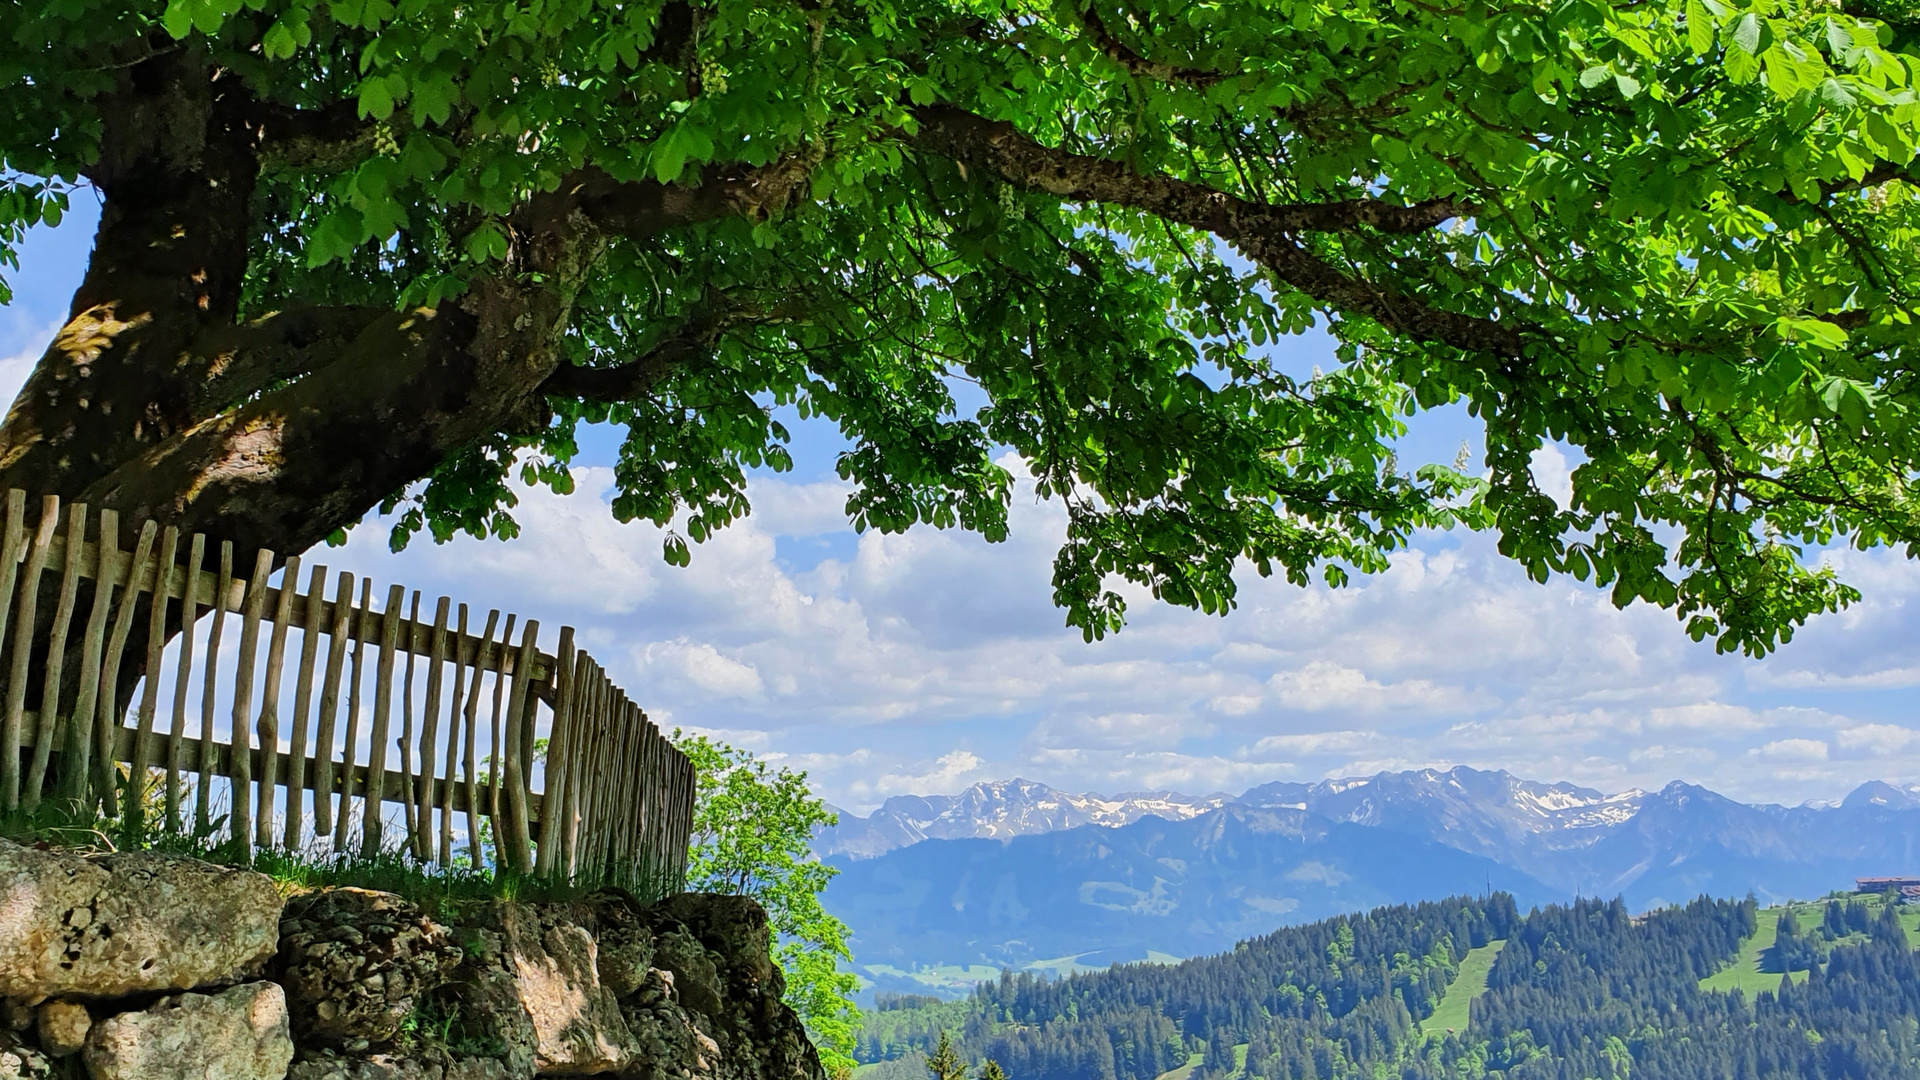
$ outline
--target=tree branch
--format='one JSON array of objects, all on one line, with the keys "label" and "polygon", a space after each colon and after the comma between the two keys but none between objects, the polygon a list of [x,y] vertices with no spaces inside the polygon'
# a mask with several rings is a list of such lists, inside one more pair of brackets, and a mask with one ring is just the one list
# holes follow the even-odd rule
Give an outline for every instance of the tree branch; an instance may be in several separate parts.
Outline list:
[{"label": "tree branch", "polygon": [[[348,97],[318,109],[298,109],[273,102],[255,101],[247,109],[247,122],[258,133],[260,155],[275,164],[297,169],[336,169],[349,164],[363,154],[373,136],[374,126],[359,119],[357,99]],[[396,124],[405,124],[405,113],[395,113]]]},{"label": "tree branch", "polygon": [[549,396],[575,398],[606,403],[627,402],[643,397],[676,366],[707,352],[717,331],[712,318],[702,313],[694,317],[639,358],[610,367],[592,367],[575,364],[560,365],[541,385],[540,392]]},{"label": "tree branch", "polygon": [[1078,12],[1081,24],[1096,46],[1106,55],[1134,75],[1162,82],[1177,81],[1204,88],[1212,85],[1228,77],[1221,73],[1181,67],[1168,63],[1150,60],[1133,49],[1113,34],[1099,14],[1096,2],[1090,2]]},{"label": "tree branch", "polygon": [[274,384],[324,367],[379,318],[392,313],[391,309],[347,306],[311,308],[272,313],[244,324],[217,328],[203,335],[176,367],[202,367],[203,375],[193,382],[187,406],[189,414],[199,420],[209,417]]},{"label": "tree branch", "polygon": [[1158,173],[1140,174],[1122,163],[1043,146],[1005,122],[992,121],[950,106],[929,106],[914,110],[921,127],[914,140],[921,149],[987,170],[1018,186],[1043,190],[1070,200],[1128,206],[1223,238],[1288,285],[1339,309],[1364,314],[1400,334],[1472,351],[1518,359],[1525,349],[1521,332],[1496,320],[1444,311],[1418,299],[1346,273],[1307,250],[1295,234],[1306,232],[1354,233],[1362,228],[1407,235],[1474,212],[1474,206],[1460,199],[1442,198],[1409,205],[1362,199],[1318,203],[1260,204],[1199,184]]},{"label": "tree branch", "polygon": [[760,222],[796,203],[808,190],[813,169],[823,157],[819,149],[810,147],[759,167],[714,164],[705,168],[696,184],[621,181],[593,166],[569,175],[557,191],[536,196],[516,219],[516,227],[534,235],[572,231],[568,221],[575,213],[602,232],[625,235],[652,235],[674,227],[735,215]]}]

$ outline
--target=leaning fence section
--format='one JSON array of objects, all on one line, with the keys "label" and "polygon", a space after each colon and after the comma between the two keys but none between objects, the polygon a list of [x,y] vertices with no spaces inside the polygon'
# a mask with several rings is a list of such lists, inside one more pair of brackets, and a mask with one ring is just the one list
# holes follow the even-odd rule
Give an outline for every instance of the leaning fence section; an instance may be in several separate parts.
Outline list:
[{"label": "leaning fence section", "polygon": [[312,565],[301,588],[302,558],[263,550],[236,566],[234,545],[141,521],[125,549],[117,512],[43,498],[33,515],[24,492],[9,491],[0,556],[0,803],[12,813],[54,797],[145,827],[227,839],[243,847],[372,852],[398,848],[422,864],[507,867],[516,872],[610,881],[657,896],[677,891],[683,879],[694,792],[692,766],[563,627],[551,653],[542,651],[539,622],[438,597],[423,613],[420,593]]}]

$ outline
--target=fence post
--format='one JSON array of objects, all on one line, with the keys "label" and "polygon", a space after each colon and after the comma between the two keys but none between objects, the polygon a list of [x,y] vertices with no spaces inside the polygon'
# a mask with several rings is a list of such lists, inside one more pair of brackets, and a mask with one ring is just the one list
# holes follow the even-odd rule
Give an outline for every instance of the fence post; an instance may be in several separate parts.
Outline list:
[{"label": "fence post", "polygon": [[166,828],[177,834],[181,829],[182,774],[186,744],[186,706],[194,660],[194,630],[198,617],[198,596],[199,580],[204,567],[206,536],[200,532],[192,535],[181,595],[181,644],[175,682],[165,793]]},{"label": "fence post", "polygon": [[537,868],[542,876],[551,876],[559,863],[568,779],[568,766],[565,755],[571,748],[575,689],[573,671],[575,659],[574,627],[562,626],[551,676],[554,688],[553,722],[550,731],[547,755],[546,779]]},{"label": "fence post", "polygon": [[163,531],[159,554],[156,561],[149,613],[149,633],[143,673],[143,691],[138,713],[136,740],[129,775],[129,802],[126,808],[126,819],[134,834],[138,836],[145,826],[145,790],[148,770],[152,761],[152,743],[161,669],[167,634],[168,595],[172,570],[177,553],[179,534],[177,528],[170,526]]},{"label": "fence post", "polygon": [[517,873],[527,874],[533,871],[527,784],[530,763],[523,759],[523,747],[526,728],[531,724],[530,712],[536,707],[530,691],[532,668],[537,652],[538,621],[530,619],[525,622],[520,650],[515,663],[513,683],[508,707],[503,774],[508,801],[507,827],[511,834],[509,849],[510,864]]},{"label": "fence post", "polygon": [[405,587],[395,584],[390,587],[382,627],[375,691],[375,702],[363,821],[362,857],[375,857],[381,852],[383,826],[382,819],[385,785],[386,755],[391,732],[392,679],[402,605],[405,599]]},{"label": "fence post", "polygon": [[249,857],[253,851],[252,814],[252,789],[253,768],[252,735],[253,719],[251,711],[260,619],[263,613],[267,583],[272,567],[273,552],[263,549],[257,552],[253,575],[248,583],[242,616],[242,631],[236,667],[234,701],[230,719],[231,770],[230,775],[230,834]]},{"label": "fence post", "polygon": [[37,806],[43,793],[55,739],[68,737],[68,732],[58,724],[58,708],[67,641],[81,576],[88,507],[84,504],[75,504],[68,509],[68,532],[60,594],[53,625],[44,678],[32,765],[23,794],[23,804],[29,811]]},{"label": "fence post", "polygon": [[[40,581],[58,518],[59,499],[48,495],[44,500],[25,574],[20,576],[20,616],[14,627],[15,644],[4,719],[0,724],[0,793],[9,812],[19,805],[22,716]],[[5,544],[0,548],[0,640],[4,640],[15,585],[16,569],[24,527],[24,492],[17,489],[9,492]]]},{"label": "fence post", "polygon": [[280,719],[278,705],[287,631],[290,619],[292,600],[296,592],[301,558],[294,554],[288,558],[284,567],[273,618],[265,678],[262,688],[262,705],[257,724],[260,741],[261,763],[257,801],[255,842],[258,847],[270,849],[273,845],[273,817],[278,779]]},{"label": "fence post", "polygon": [[132,627],[136,605],[151,561],[153,542],[158,530],[157,524],[149,519],[142,527],[127,577],[102,670],[96,708],[98,749],[98,792],[108,817],[119,817],[121,812],[117,799],[114,752],[121,715],[118,697],[118,678],[127,639]]},{"label": "fence post", "polygon": [[[297,676],[287,786],[287,813],[283,845],[288,850],[298,850],[304,832],[306,776],[306,754],[311,728],[310,707],[312,703],[311,689],[322,625],[321,611],[328,568],[317,564],[311,572],[304,604],[301,654]],[[321,757],[330,758],[330,745],[321,750]],[[286,587],[296,584],[288,577]]]}]

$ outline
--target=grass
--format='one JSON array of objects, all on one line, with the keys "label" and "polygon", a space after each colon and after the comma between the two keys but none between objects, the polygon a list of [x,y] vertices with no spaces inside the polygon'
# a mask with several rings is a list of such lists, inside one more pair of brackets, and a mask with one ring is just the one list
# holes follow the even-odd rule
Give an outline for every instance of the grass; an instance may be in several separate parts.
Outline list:
[{"label": "grass", "polygon": [[[1780,984],[1780,974],[1760,971],[1761,957],[1777,941],[1779,920],[1785,912],[1794,909],[1768,908],[1756,912],[1756,931],[1742,942],[1740,950],[1731,964],[1700,982],[1701,990],[1726,993],[1738,990],[1750,996],[1764,990],[1775,990]],[[1820,916],[1818,909],[1794,913],[1803,929],[1818,925]],[[1806,977],[1806,972],[1795,973],[1796,980]]]},{"label": "grass", "polygon": [[[1701,990],[1728,993],[1738,989],[1750,997],[1762,991],[1773,991],[1779,987],[1781,974],[1760,971],[1761,957],[1777,941],[1779,920],[1787,912],[1791,911],[1802,934],[1819,927],[1823,922],[1826,900],[1761,909],[1756,913],[1756,931],[1742,942],[1741,949],[1732,963],[1699,983]],[[1899,911],[1899,918],[1911,946],[1920,948],[1920,908],[1907,908]],[[1864,899],[1876,916],[1883,901],[1880,897],[1841,895],[1843,901]],[[1795,983],[1802,981],[1811,973],[1803,971],[1791,973]]]},{"label": "grass", "polygon": [[447,913],[461,904],[500,899],[548,901],[574,899],[604,888],[640,897],[656,882],[623,879],[551,880],[534,875],[521,875],[503,867],[473,867],[464,856],[447,868],[419,862],[404,851],[404,839],[396,837],[374,854],[269,848],[255,850],[225,837],[226,817],[216,817],[204,832],[187,823],[187,832],[167,830],[157,812],[110,820],[51,797],[31,810],[0,816],[0,836],[21,844],[45,844],[84,855],[144,850],[187,856],[215,864],[265,873],[288,895],[324,888],[355,887],[397,894],[426,909]]},{"label": "grass", "polygon": [[1433,1014],[1421,1023],[1422,1034],[1430,1036],[1440,1036],[1450,1032],[1463,1032],[1468,1028],[1471,1002],[1485,992],[1489,975],[1495,960],[1507,942],[1503,939],[1470,950],[1461,962],[1455,978],[1448,986]]}]

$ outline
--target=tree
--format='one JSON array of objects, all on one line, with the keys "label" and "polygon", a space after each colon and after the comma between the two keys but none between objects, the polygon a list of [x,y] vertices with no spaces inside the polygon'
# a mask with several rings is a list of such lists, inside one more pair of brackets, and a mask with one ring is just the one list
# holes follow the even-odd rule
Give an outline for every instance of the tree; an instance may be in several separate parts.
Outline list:
[{"label": "tree", "polygon": [[850,959],[847,927],[821,906],[819,896],[838,871],[811,856],[811,840],[816,829],[837,824],[838,819],[807,787],[805,773],[766,765],[744,750],[676,728],[673,740],[695,766],[696,792],[686,878],[689,890],[747,895],[761,903],[777,936],[773,949],[787,979],[784,999],[804,1021],[831,1076],[850,1073],[859,1014],[850,997],[859,987],[855,976],[839,969],[839,961]]},{"label": "tree", "polygon": [[942,1031],[936,1046],[927,1057],[926,1064],[929,1080],[967,1080],[967,1066],[965,1060],[952,1042],[947,1032]]},{"label": "tree", "polygon": [[[1807,558],[1807,545],[1911,545],[1918,535],[1911,290],[1916,259],[1914,23],[1881,0],[1669,0],[1528,5],[1136,0],[691,3],[666,0],[50,0],[0,9],[0,242],[61,213],[79,183],[105,198],[93,259],[70,313],[0,429],[0,480],[292,552],[339,532],[382,503],[402,510],[395,543],[417,532],[512,536],[510,475],[564,489],[582,421],[624,426],[613,513],[668,524],[667,559],[747,512],[746,470],[788,464],[778,405],[839,425],[855,527],[960,526],[1002,538],[1012,479],[991,455],[1009,446],[1070,515],[1054,597],[1090,638],[1121,624],[1117,578],[1210,613],[1233,607],[1237,566],[1302,582],[1378,570],[1416,528],[1482,525],[1537,579],[1564,572],[1676,611],[1694,637],[1759,654],[1857,593]],[[1404,474],[1390,452],[1408,414],[1461,401],[1486,424],[1486,477],[1432,464]],[[1339,339],[1337,365],[1309,379],[1282,369],[1269,346],[1318,323]],[[1565,507],[1535,485],[1529,462],[1552,439],[1584,455]],[[955,403],[962,382],[987,402],[969,415]]]},{"label": "tree", "polygon": [[1008,1080],[1006,1072],[997,1060],[989,1058],[981,1068],[979,1080]]}]

